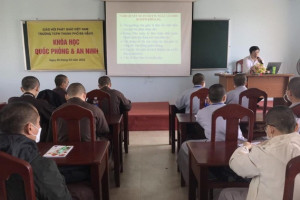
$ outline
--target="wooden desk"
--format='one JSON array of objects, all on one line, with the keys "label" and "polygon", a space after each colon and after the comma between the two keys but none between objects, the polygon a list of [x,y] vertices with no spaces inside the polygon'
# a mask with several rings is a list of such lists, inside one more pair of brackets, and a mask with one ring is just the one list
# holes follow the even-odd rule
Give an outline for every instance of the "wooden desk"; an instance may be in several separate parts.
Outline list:
[{"label": "wooden desk", "polygon": [[[70,153],[66,157],[62,158],[51,158],[56,162],[58,166],[75,165],[89,165],[91,169],[91,183],[96,199],[101,199],[101,195],[103,200],[109,200],[109,186],[108,163],[108,152],[109,142],[105,141],[98,141],[93,143],[91,142],[71,142],[63,143],[63,145],[72,145],[74,146]],[[39,152],[43,155],[55,144],[52,143],[38,143]]]},{"label": "wooden desk", "polygon": [[174,104],[169,104],[169,144],[171,144],[171,149],[172,153],[175,153],[175,140],[176,142],[175,135],[175,121],[176,113],[184,113],[185,111],[185,109],[178,110]]},{"label": "wooden desk", "polygon": [[191,117],[189,113],[178,113],[176,114],[177,122],[177,151],[178,153],[181,146],[181,144],[186,140],[187,134],[187,127],[190,125],[195,125],[197,124],[195,115],[193,114]]},{"label": "wooden desk", "polygon": [[112,139],[111,138],[113,145],[112,143],[113,148],[114,158],[114,170],[115,182],[117,187],[120,187],[120,172],[123,172],[123,167],[122,140],[121,128],[121,124],[123,117],[122,113],[121,115],[111,115],[106,117],[107,122],[110,127]]},{"label": "wooden desk", "polygon": [[[254,75],[246,74],[248,81],[247,79],[248,88],[257,88],[266,92],[268,96],[269,97],[278,98],[282,98],[285,93],[286,88],[287,90],[287,85],[291,76],[295,75],[293,74],[270,74],[264,75],[258,76],[260,75]],[[227,92],[234,89],[234,83],[233,79],[234,75],[230,74],[223,74],[217,73],[216,76],[219,76],[219,83],[223,85],[225,88]]]},{"label": "wooden desk", "polygon": [[[189,142],[187,143],[189,150],[189,200],[196,200],[196,189],[198,190],[200,197],[199,199],[203,200],[207,200],[209,195],[209,190],[208,169],[209,167],[220,166],[228,166],[230,157],[237,147],[237,142],[214,142],[216,143],[208,142]],[[238,183],[234,186],[234,183],[231,183],[232,187],[237,187],[238,187],[240,183]]]}]

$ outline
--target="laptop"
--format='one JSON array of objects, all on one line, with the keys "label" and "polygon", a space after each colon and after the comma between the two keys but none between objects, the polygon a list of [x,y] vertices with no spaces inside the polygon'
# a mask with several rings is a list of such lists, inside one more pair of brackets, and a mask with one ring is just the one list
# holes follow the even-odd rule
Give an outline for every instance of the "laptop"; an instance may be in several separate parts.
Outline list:
[{"label": "laptop", "polygon": [[272,75],[273,67],[276,67],[276,71],[275,74],[277,74],[280,68],[281,64],[281,62],[269,62],[266,69],[268,72],[269,70]]}]

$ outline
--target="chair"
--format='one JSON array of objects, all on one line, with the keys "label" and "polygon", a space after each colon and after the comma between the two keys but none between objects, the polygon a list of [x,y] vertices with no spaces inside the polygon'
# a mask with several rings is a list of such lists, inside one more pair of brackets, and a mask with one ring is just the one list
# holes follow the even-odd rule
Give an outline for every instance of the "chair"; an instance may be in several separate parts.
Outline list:
[{"label": "chair", "polygon": [[[254,116],[253,111],[252,111],[237,104],[228,104],[214,111],[212,115],[211,141],[211,142],[215,143],[216,131],[216,119],[219,117],[223,117],[226,121],[226,134],[225,141],[228,142],[237,142],[238,138],[238,132],[239,120],[246,116],[248,117],[249,128],[248,129],[248,141],[251,142],[253,134],[252,135],[254,120]],[[207,186],[210,188],[219,188],[224,185],[228,186],[237,187],[245,187],[249,184],[247,183],[240,183],[238,184],[229,182],[224,183],[224,182],[220,183],[219,181],[211,181],[209,185]],[[181,174],[181,186],[185,186],[185,183],[183,178]]]},{"label": "chair", "polygon": [[[243,97],[247,97],[249,101],[248,108],[253,111],[254,115],[254,120],[253,135],[256,137],[265,136],[265,132],[263,128],[265,124],[265,118],[267,106],[267,93],[259,89],[255,88],[250,88],[240,93],[239,100],[239,104],[242,105],[242,101]],[[259,101],[262,96],[264,98],[263,111],[263,121],[257,121],[256,118],[257,104]],[[243,122],[241,122],[241,127],[243,127],[247,125]]]},{"label": "chair", "polygon": [[[92,102],[95,96],[99,102],[99,105],[98,105],[103,111],[106,117],[108,118],[110,117],[112,113],[111,98],[110,94],[101,90],[97,89],[96,89],[87,93],[87,102],[90,103],[94,103]],[[124,138],[124,145],[125,153],[128,153],[129,136],[128,125],[128,112],[124,112],[123,115],[123,120]]]},{"label": "chair", "polygon": [[[211,142],[215,143],[216,129],[216,119],[219,117],[223,117],[226,121],[226,134],[225,141],[228,142],[237,142],[238,138],[238,132],[239,120],[246,116],[247,118],[248,116],[248,141],[251,142],[252,140],[253,135],[254,115],[252,110],[245,108],[240,105],[236,104],[229,104],[227,105],[222,107],[213,112],[212,117]],[[211,189],[215,188],[234,187],[248,187],[249,183],[245,182],[234,182],[214,181],[209,181],[209,183],[207,187]],[[211,196],[212,194],[212,190],[210,190]]]},{"label": "chair", "polygon": [[240,105],[236,104],[229,104],[220,108],[213,112],[212,117],[211,142],[215,142],[216,132],[216,119],[219,117],[223,117],[226,121],[226,134],[225,141],[228,142],[232,142],[237,141],[238,137],[238,132],[239,122],[244,116],[248,117],[248,141],[251,142],[252,140],[253,135],[254,115],[252,110],[245,108]]},{"label": "chair", "polygon": [[66,106],[61,108],[53,112],[51,119],[52,119],[53,138],[53,142],[56,144],[58,141],[58,137],[57,122],[59,118],[61,118],[66,121],[68,128],[68,133],[67,133],[69,141],[81,141],[80,124],[80,120],[84,118],[88,118],[90,123],[90,126],[91,140],[93,143],[96,139],[95,132],[94,117],[92,111],[77,105],[68,105]]},{"label": "chair", "polygon": [[7,199],[6,185],[5,181],[9,179],[10,175],[15,174],[17,174],[21,176],[24,182],[24,188],[27,200],[34,200],[36,199],[35,194],[35,189],[34,185],[33,172],[30,164],[27,162],[18,158],[12,156],[3,152],[0,152],[0,169],[1,167],[0,174],[0,199]]},{"label": "chair", "polygon": [[0,111],[7,103],[6,102],[2,102],[1,104],[0,102]]},{"label": "chair", "polygon": [[99,103],[98,107],[101,108],[106,116],[110,116],[112,112],[111,102],[110,100],[111,98],[109,93],[108,95],[108,93],[98,89],[96,89],[87,93],[87,102],[92,104],[95,97],[97,97],[98,103]]},{"label": "chair", "polygon": [[256,116],[257,104],[260,98],[262,97],[264,98],[263,113],[263,121],[265,121],[266,110],[267,106],[267,97],[268,99],[267,93],[259,89],[255,88],[250,88],[240,93],[239,100],[239,104],[242,105],[242,99],[243,97],[247,97],[249,99],[249,103],[248,108],[254,112],[254,120],[256,123]]},{"label": "chair", "polygon": [[286,167],[285,182],[284,189],[283,200],[291,200],[293,199],[294,187],[295,178],[300,172],[300,156],[298,156],[292,159],[288,162]]},{"label": "chair", "polygon": [[[235,73],[241,73],[243,72],[243,59],[239,60],[236,62],[236,68]],[[241,71],[239,72],[238,71],[238,65],[242,66],[241,67]]]},{"label": "chair", "polygon": [[208,89],[206,88],[202,88],[194,92],[190,95],[190,116],[194,115],[193,114],[193,98],[196,97],[200,100],[199,110],[200,109],[201,109],[205,107],[205,101],[208,95]]}]

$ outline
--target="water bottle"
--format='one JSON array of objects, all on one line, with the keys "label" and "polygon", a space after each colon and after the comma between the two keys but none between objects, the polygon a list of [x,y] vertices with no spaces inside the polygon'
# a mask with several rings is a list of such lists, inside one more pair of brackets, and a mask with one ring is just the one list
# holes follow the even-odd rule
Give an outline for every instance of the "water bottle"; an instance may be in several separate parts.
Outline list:
[{"label": "water bottle", "polygon": [[272,69],[272,74],[276,74],[276,66],[273,66]]},{"label": "water bottle", "polygon": [[99,105],[98,102],[99,104],[97,97],[94,97],[93,101],[93,105],[98,106]]}]

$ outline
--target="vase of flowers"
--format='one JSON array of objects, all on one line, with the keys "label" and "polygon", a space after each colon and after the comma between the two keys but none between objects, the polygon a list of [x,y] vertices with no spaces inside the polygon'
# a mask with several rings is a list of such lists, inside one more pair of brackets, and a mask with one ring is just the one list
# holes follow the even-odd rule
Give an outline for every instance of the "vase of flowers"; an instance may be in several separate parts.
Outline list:
[{"label": "vase of flowers", "polygon": [[266,72],[266,69],[263,64],[259,63],[256,64],[250,68],[250,74],[262,74]]}]

